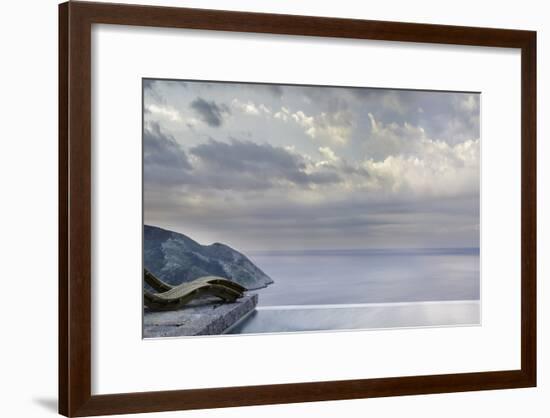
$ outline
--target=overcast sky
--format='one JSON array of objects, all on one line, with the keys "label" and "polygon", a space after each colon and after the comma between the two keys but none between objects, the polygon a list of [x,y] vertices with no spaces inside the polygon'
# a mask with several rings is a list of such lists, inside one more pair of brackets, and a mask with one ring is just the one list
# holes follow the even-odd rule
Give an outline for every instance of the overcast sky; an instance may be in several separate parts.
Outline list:
[{"label": "overcast sky", "polygon": [[479,247],[479,178],[480,98],[478,94],[381,89],[292,86],[184,81],[144,80],[144,222],[181,232],[202,243],[223,242],[239,250],[470,247]]}]

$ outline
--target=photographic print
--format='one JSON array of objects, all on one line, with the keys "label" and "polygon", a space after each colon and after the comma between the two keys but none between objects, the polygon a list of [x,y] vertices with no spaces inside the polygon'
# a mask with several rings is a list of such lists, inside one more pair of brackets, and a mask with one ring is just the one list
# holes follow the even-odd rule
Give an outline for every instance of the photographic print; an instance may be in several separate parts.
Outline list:
[{"label": "photographic print", "polygon": [[365,330],[417,327],[480,325],[480,93],[466,92],[180,80],[143,78],[143,338],[216,335]]}]

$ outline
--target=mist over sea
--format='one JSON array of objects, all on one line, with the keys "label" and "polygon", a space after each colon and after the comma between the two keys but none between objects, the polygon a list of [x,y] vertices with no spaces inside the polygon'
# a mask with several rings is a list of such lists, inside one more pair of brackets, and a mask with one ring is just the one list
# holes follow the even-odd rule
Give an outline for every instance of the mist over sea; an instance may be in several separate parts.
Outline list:
[{"label": "mist over sea", "polygon": [[318,305],[435,301],[470,300],[480,300],[480,260],[478,248],[444,248],[446,249],[376,250],[326,250],[304,251],[256,252],[246,253],[251,260],[274,280],[274,284],[259,290],[259,306]]}]

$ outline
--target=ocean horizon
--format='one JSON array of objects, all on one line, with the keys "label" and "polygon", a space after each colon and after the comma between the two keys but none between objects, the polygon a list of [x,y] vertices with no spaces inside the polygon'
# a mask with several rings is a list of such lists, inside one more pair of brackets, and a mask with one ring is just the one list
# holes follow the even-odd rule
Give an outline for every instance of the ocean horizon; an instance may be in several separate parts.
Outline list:
[{"label": "ocean horizon", "polygon": [[259,294],[258,306],[252,313],[226,332],[230,334],[245,334],[342,330],[479,325],[481,320],[479,248],[443,248],[401,249],[262,251],[248,252],[250,259],[275,281],[272,285],[252,291]]},{"label": "ocean horizon", "polygon": [[254,263],[273,279],[274,283],[262,289],[255,290],[259,295],[259,306],[322,305],[358,304],[464,300],[480,300],[480,260],[479,247],[462,248],[367,249],[343,250],[251,251],[246,254]]},{"label": "ocean horizon", "polygon": [[272,256],[295,255],[382,255],[386,254],[391,255],[408,255],[423,254],[428,255],[457,254],[480,254],[480,247],[474,247],[404,247],[402,248],[366,248],[326,249],[302,249],[290,250],[286,249],[282,250],[278,249],[270,250],[265,249],[261,250],[252,250],[242,252],[251,256]]}]

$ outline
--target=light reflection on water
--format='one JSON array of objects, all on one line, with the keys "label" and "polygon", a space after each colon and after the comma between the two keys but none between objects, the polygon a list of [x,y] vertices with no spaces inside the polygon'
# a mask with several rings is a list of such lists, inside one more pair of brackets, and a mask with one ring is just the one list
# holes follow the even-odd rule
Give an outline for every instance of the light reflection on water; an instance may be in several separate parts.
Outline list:
[{"label": "light reflection on water", "polygon": [[478,325],[480,321],[480,301],[453,301],[451,302],[432,302],[428,303],[416,302],[400,304],[374,304],[361,306],[333,308],[327,307],[308,309],[258,308],[226,333],[232,334],[255,333],[297,332],[331,330],[342,330],[439,326]]}]

